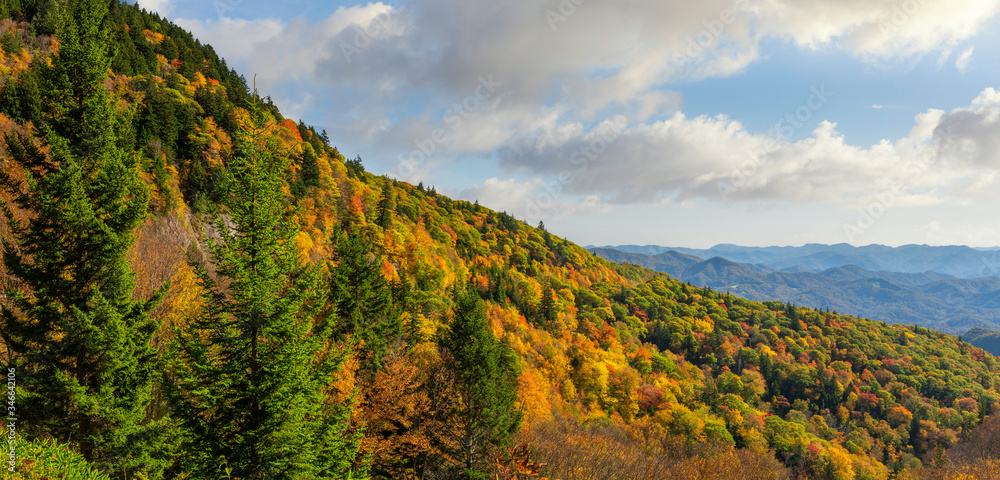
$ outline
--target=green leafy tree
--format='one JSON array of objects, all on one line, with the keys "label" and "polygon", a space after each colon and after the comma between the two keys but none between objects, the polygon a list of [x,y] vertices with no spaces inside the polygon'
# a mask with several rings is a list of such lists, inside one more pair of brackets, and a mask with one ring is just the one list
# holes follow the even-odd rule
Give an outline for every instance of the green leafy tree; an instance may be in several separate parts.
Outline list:
[{"label": "green leafy tree", "polygon": [[13,202],[2,205],[12,237],[4,242],[3,259],[10,275],[19,282],[3,306],[0,331],[17,371],[18,386],[23,388],[18,414],[28,434],[52,437],[79,450],[84,457],[112,475],[132,476],[137,470],[156,477],[164,466],[154,458],[154,449],[166,454],[167,449],[155,443],[160,424],[145,421],[156,372],[155,352],[149,344],[159,325],[147,315],[161,295],[145,300],[132,299],[136,283],[127,259],[138,226],[146,218],[149,193],[139,176],[137,155],[120,146],[129,135],[130,113],[117,110],[117,100],[109,96],[104,86],[109,63],[107,42],[100,26],[108,3],[96,0],[80,0],[59,13],[60,53],[43,72],[42,107],[37,128],[48,153],[25,137],[7,137],[10,156],[16,166],[0,173],[0,182]]},{"label": "green leafy tree", "polygon": [[227,469],[230,476],[246,479],[343,478],[357,454],[358,437],[347,433],[350,408],[331,399],[331,382],[344,361],[344,351],[331,344],[327,323],[316,321],[315,306],[321,299],[320,279],[315,267],[301,264],[294,243],[297,228],[292,213],[284,204],[281,175],[288,167],[288,158],[275,137],[268,134],[267,116],[254,107],[250,126],[236,135],[237,156],[229,167],[230,190],[224,200],[231,221],[218,220],[219,241],[209,243],[215,276],[199,266],[200,282],[204,290],[205,311],[178,334],[173,353],[171,394],[177,415],[188,433],[184,468],[197,478],[217,478]]},{"label": "green leafy tree", "polygon": [[473,478],[485,478],[483,471],[492,449],[508,444],[519,428],[522,416],[517,404],[519,366],[515,355],[509,347],[498,340],[489,329],[482,301],[474,289],[458,294],[453,322],[440,340],[440,346],[445,350],[455,374],[455,389],[460,400],[453,419],[457,425],[456,452],[466,476]]}]

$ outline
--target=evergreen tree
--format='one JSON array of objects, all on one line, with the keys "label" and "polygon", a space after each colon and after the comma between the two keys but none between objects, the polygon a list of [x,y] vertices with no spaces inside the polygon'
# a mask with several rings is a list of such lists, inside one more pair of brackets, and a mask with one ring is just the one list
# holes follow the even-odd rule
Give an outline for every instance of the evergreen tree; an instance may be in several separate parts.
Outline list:
[{"label": "evergreen tree", "polygon": [[316,153],[312,146],[307,143],[303,144],[303,153],[301,167],[301,182],[306,187],[319,187],[320,172],[318,165],[318,158]]},{"label": "evergreen tree", "polygon": [[392,225],[392,213],[395,209],[395,194],[392,185],[387,179],[381,193],[380,199],[377,205],[377,218],[376,222],[381,228],[386,229],[390,228]]},{"label": "evergreen tree", "polygon": [[455,414],[457,425],[456,452],[466,476],[472,478],[484,478],[483,469],[493,448],[508,444],[519,428],[522,416],[517,406],[517,397],[519,366],[515,355],[509,347],[499,341],[489,329],[482,300],[473,288],[459,294],[453,320],[449,328],[440,340],[440,346],[450,355],[451,367],[455,373],[455,388],[459,396],[458,409]]},{"label": "evergreen tree", "polygon": [[333,233],[334,252],[332,260],[337,264],[331,268],[330,302],[335,308],[336,325],[335,330],[337,337],[342,339],[349,335],[359,342],[358,355],[367,367],[379,368],[382,357],[390,346],[402,333],[400,314],[393,306],[393,291],[382,273],[383,260],[373,252],[371,242],[357,229],[345,232],[339,229]]},{"label": "evergreen tree", "polygon": [[356,179],[363,180],[365,172],[362,160],[360,156],[356,156],[353,160],[349,160],[345,161],[345,165],[347,169],[348,176]]},{"label": "evergreen tree", "polygon": [[357,438],[346,433],[350,409],[328,397],[331,382],[344,361],[344,351],[331,345],[329,327],[315,320],[315,306],[322,298],[317,268],[300,263],[294,241],[297,231],[293,214],[283,205],[282,180],[289,158],[271,134],[264,114],[253,107],[251,125],[236,135],[237,156],[230,164],[230,189],[223,201],[231,218],[230,223],[218,220],[219,242],[209,242],[216,276],[198,266],[206,306],[203,314],[192,320],[179,335],[173,350],[171,397],[188,434],[184,468],[196,478],[219,478],[226,467],[230,476],[245,479],[342,478],[358,452]]},{"label": "evergreen tree", "polygon": [[400,269],[397,273],[399,279],[391,281],[389,286],[392,294],[392,301],[396,316],[402,316],[403,313],[408,311],[410,304],[410,285],[405,270]]},{"label": "evergreen tree", "polygon": [[111,475],[132,477],[138,471],[156,478],[164,466],[153,455],[170,455],[167,449],[155,443],[160,424],[145,422],[155,376],[155,353],[149,342],[159,326],[147,315],[160,296],[145,300],[133,300],[135,281],[127,257],[139,225],[146,217],[149,194],[139,176],[137,155],[121,146],[129,135],[130,113],[117,110],[117,99],[110,97],[104,86],[109,64],[106,36],[99,28],[108,3],[98,0],[81,0],[58,12],[60,52],[42,72],[42,106],[36,126],[48,153],[25,137],[6,137],[10,157],[20,168],[0,172],[0,182],[13,201],[2,205],[12,237],[4,241],[3,263],[22,288],[7,292],[0,331],[17,373],[21,424],[29,435],[51,436],[76,448],[89,460]]},{"label": "evergreen tree", "polygon": [[37,123],[41,120],[41,99],[37,72],[39,68],[38,62],[31,68],[27,69],[20,73],[16,80],[12,79],[8,80],[3,86],[2,94],[0,94],[0,109],[14,119],[22,123],[32,122]]},{"label": "evergreen tree", "polygon": [[700,342],[694,337],[692,332],[690,328],[688,328],[683,342],[682,347],[690,359],[694,359],[698,358],[700,347]]},{"label": "evergreen tree", "polygon": [[544,323],[543,327],[546,329],[551,329],[557,316],[553,295],[553,290],[550,282],[546,282],[542,292],[542,296],[540,304],[540,312]]}]

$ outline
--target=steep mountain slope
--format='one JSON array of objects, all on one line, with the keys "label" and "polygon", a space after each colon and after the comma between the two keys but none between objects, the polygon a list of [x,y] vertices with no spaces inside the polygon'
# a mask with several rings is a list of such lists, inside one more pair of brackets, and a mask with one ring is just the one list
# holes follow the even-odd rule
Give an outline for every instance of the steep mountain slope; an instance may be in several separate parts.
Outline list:
[{"label": "steep mountain slope", "polygon": [[[294,242],[301,261],[317,267],[329,289],[316,296],[317,310],[337,328],[347,329],[332,299],[344,265],[352,264],[392,293],[381,297],[381,314],[360,317],[372,324],[397,315],[402,332],[382,342],[392,351],[373,361],[352,336],[323,338],[351,351],[323,401],[351,406],[354,436],[361,439],[362,452],[349,466],[381,478],[456,478],[462,475],[460,403],[471,390],[458,390],[452,350],[441,346],[458,315],[483,314],[490,332],[514,353],[519,412],[525,417],[517,440],[536,446],[540,461],[553,465],[553,478],[590,478],[591,471],[609,472],[602,478],[740,478],[785,478],[792,472],[812,479],[889,478],[890,472],[920,474],[921,464],[983,420],[1000,398],[1000,367],[993,356],[943,333],[768,302],[761,303],[680,282],[646,268],[611,263],[543,229],[531,227],[505,213],[437,194],[436,190],[366,173],[360,156],[350,161],[312,128],[282,117],[276,108],[246,90],[245,83],[186,32],[133,6],[112,2],[105,26],[119,53],[107,82],[123,113],[131,111],[135,137],[120,142],[141,157],[142,175],[150,192],[149,217],[140,230],[131,258],[139,297],[147,298],[166,281],[170,288],[153,314],[161,325],[153,342],[164,360],[178,333],[207,309],[196,271],[185,259],[205,260],[207,240],[222,237],[207,222],[231,193],[229,167],[240,153],[232,139],[247,126],[249,101],[264,107],[267,120],[263,135],[291,160],[282,180],[283,199],[299,230]],[[0,130],[33,136],[52,119],[19,92],[38,90],[46,97],[44,65],[59,53],[44,29],[56,2],[0,2],[20,23],[4,22],[5,79],[0,97],[19,101],[0,104]],[[685,267],[701,278],[775,275],[715,259]],[[178,403],[159,392],[146,415],[177,429]],[[173,464],[163,475],[181,479],[192,444],[181,431],[176,449],[162,452]],[[529,461],[524,457],[479,446],[477,466]],[[18,425],[20,438],[42,446],[50,435],[43,425]],[[691,258],[670,254],[658,259],[661,265],[680,266]],[[108,476],[133,478],[144,471],[125,472],[101,464]],[[57,438],[64,447],[81,451],[78,437]],[[40,456],[21,459],[21,469],[33,468]],[[17,287],[16,279],[4,270],[3,285]],[[468,289],[479,298],[458,297]],[[3,348],[6,362],[18,362]],[[899,290],[886,284],[886,296]],[[177,371],[160,371],[169,380]]]}]

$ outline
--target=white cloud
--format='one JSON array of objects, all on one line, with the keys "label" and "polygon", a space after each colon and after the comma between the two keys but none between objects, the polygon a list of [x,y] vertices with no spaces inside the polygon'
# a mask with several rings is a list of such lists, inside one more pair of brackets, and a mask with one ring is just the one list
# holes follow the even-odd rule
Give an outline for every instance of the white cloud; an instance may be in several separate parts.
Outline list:
[{"label": "white cloud", "polygon": [[947,62],[950,57],[952,52],[952,48],[945,48],[941,53],[938,58],[937,62],[937,66],[940,70]]},{"label": "white cloud", "polygon": [[316,99],[315,95],[307,92],[303,94],[303,98],[299,100],[284,98],[274,98],[273,100],[276,105],[278,105],[282,114],[285,118],[296,119],[300,119],[304,117],[307,112],[311,109]]},{"label": "white cloud", "polygon": [[171,4],[171,0],[138,0],[138,5],[145,10],[158,13],[162,16],[168,15],[172,9],[173,5]]},{"label": "white cloud", "polygon": [[249,20],[224,17],[217,20],[208,20],[204,21],[180,18],[173,21],[179,26],[189,31],[204,44],[210,44],[218,54],[230,62],[245,60],[255,54],[260,45],[275,38],[283,29],[281,22],[275,19],[263,19]]},{"label": "white cloud", "polygon": [[935,129],[935,135],[943,140],[941,146],[941,155],[943,160],[959,168],[975,168],[1000,169],[1000,92],[992,88],[987,88],[966,108],[961,108],[947,114],[942,115]]},{"label": "white cloud", "polygon": [[970,47],[970,48],[964,51],[958,58],[955,63],[955,66],[958,71],[964,74],[971,60],[974,49],[974,47]]},{"label": "white cloud", "polygon": [[[324,94],[346,120],[331,119],[334,137],[364,138],[387,151],[401,148],[443,124],[443,111],[469,94],[482,75],[493,75],[509,94],[488,119],[467,122],[452,152],[501,148],[513,139],[536,131],[539,118],[555,116],[556,123],[586,122],[611,109],[637,120],[668,117],[682,106],[676,94],[662,90],[667,82],[734,75],[759,59],[762,40],[775,37],[805,48],[842,48],[871,61],[890,61],[951,47],[980,31],[984,21],[996,15],[1000,0],[714,0],[691,2],[684,0],[631,0],[627,2],[568,2],[560,0],[515,0],[487,3],[452,0],[428,0],[397,9],[379,2],[339,9],[325,19],[297,18],[285,23],[224,19],[214,22],[179,21],[230,59],[245,60],[248,71],[257,73],[261,89],[298,83],[324,89]],[[413,115],[413,98],[419,98],[423,115]]]},{"label": "white cloud", "polygon": [[[760,46],[765,39],[780,39],[802,48],[839,48],[870,62],[891,62],[940,51],[945,60],[955,46],[975,35],[998,10],[999,0],[767,0],[632,0],[624,2],[586,2],[560,13],[561,0],[513,0],[487,3],[456,0],[425,0],[400,9],[381,3],[341,8],[325,19],[177,21],[231,60],[243,61],[249,74],[257,73],[260,90],[275,93],[280,103],[303,111],[314,101],[300,92],[317,91],[316,103],[331,107],[327,123],[331,137],[365,143],[368,154],[413,152],[439,129],[446,135],[415,171],[422,174],[458,156],[501,154],[501,166],[550,177],[567,170],[574,176],[552,208],[560,212],[606,208],[608,203],[652,203],[704,198],[721,199],[719,185],[740,183],[726,201],[859,202],[898,183],[907,186],[899,202],[912,204],[952,202],[988,191],[988,181],[976,169],[1000,166],[1000,139],[995,122],[996,100],[987,91],[967,109],[919,115],[909,136],[867,147],[848,145],[834,123],[822,122],[807,139],[789,143],[772,133],[754,133],[727,116],[689,118],[681,112],[682,98],[663,87],[671,82],[736,75],[761,57]],[[503,203],[541,193],[544,185],[493,179],[461,195],[501,209],[525,207]],[[595,121],[614,114],[625,114],[631,125],[583,170],[569,158],[599,135]],[[484,77],[495,79],[499,88],[467,109]],[[942,145],[935,139],[947,126],[962,140]],[[955,67],[963,69],[973,51],[961,54]],[[551,11],[561,15],[553,25]],[[950,171],[944,165],[961,164]]]},{"label": "white cloud", "polygon": [[821,0],[789,1],[773,0],[766,3],[762,10],[766,11],[764,24],[776,33],[786,35],[802,45],[818,46],[839,43],[854,53],[872,58],[920,54],[949,46],[973,36],[982,28],[985,21],[996,15],[1000,6],[995,0],[963,0],[955,2],[944,0],[851,0],[832,2]]},{"label": "white cloud", "polygon": [[519,182],[513,178],[507,179],[489,178],[479,185],[462,190],[457,194],[457,198],[473,202],[477,201],[481,204],[498,211],[505,211],[513,214],[523,208],[524,202],[532,196],[536,188],[541,184],[541,180],[531,180],[524,182]]},{"label": "white cloud", "polygon": [[566,194],[563,186],[558,181],[544,182],[539,179],[533,179],[522,182],[512,179],[489,178],[481,184],[456,193],[457,198],[472,202],[476,201],[485,206],[497,211],[504,211],[518,218],[533,222],[539,220],[556,220],[579,214],[609,211],[613,207],[602,201],[597,195],[581,196]]},{"label": "white cloud", "polygon": [[[558,142],[526,140],[510,148],[502,166],[553,179],[562,172],[572,174],[573,180],[564,185],[568,195],[595,195],[612,203],[655,204],[699,198],[730,202],[754,201],[824,203],[862,205],[878,195],[891,191],[896,205],[964,204],[974,199],[998,196],[992,187],[1000,172],[1000,92],[988,87],[967,107],[948,112],[930,110],[917,116],[909,134],[893,142],[886,140],[867,147],[849,145],[833,123],[822,121],[809,137],[792,143],[776,134],[752,134],[739,122],[724,116],[690,118],[679,112],[667,120],[629,125],[615,139],[600,145],[600,127],[578,130]],[[590,158],[579,152],[600,152]]]}]

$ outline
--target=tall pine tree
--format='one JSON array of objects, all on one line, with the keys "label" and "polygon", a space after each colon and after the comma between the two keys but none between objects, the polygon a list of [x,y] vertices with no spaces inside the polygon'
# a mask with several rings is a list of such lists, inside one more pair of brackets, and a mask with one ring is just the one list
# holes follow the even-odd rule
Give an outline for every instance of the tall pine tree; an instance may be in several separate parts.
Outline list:
[{"label": "tall pine tree", "polygon": [[392,214],[395,209],[395,193],[391,181],[387,179],[384,183],[379,201],[377,205],[377,213],[376,222],[382,229],[389,229],[392,225]]},{"label": "tall pine tree", "polygon": [[77,448],[84,457],[112,475],[132,476],[138,470],[155,477],[163,466],[151,457],[153,425],[144,422],[155,373],[155,353],[149,342],[159,325],[147,315],[157,299],[133,300],[135,281],[126,256],[135,241],[135,231],[147,215],[148,191],[139,176],[137,156],[128,145],[131,114],[120,110],[104,86],[110,62],[106,34],[99,29],[108,3],[101,0],[80,0],[56,11],[60,48],[50,67],[42,68],[41,106],[36,125],[43,147],[24,137],[6,137],[10,157],[19,169],[4,169],[0,181],[11,201],[2,205],[12,237],[4,242],[3,259],[10,275],[19,281],[18,288],[10,292],[3,307],[0,331],[17,371],[21,424],[26,434],[55,437]]},{"label": "tall pine tree", "polygon": [[393,304],[393,290],[382,273],[383,259],[373,251],[372,243],[358,228],[345,231],[339,229],[333,233],[334,251],[330,292],[330,304],[335,307],[336,334],[342,338],[350,334],[359,344],[359,353],[364,365],[371,371],[381,366],[381,359],[393,342],[400,338],[402,332],[401,313]]},{"label": "tall pine tree", "polygon": [[488,326],[483,302],[472,288],[457,295],[454,319],[440,341],[440,345],[446,352],[445,358],[450,358],[450,366],[455,374],[455,386],[459,399],[455,417],[457,435],[453,440],[464,478],[484,478],[487,461],[493,449],[507,444],[519,428],[522,416],[517,404],[519,366],[514,352],[494,336]]},{"label": "tall pine tree", "polygon": [[316,304],[321,301],[320,280],[315,267],[301,264],[294,242],[297,230],[293,214],[285,205],[282,184],[289,158],[272,133],[276,123],[254,105],[249,124],[236,135],[237,155],[229,166],[230,190],[224,200],[230,222],[218,220],[219,241],[209,242],[215,276],[199,266],[200,281],[205,291],[205,311],[179,333],[173,350],[171,398],[187,432],[186,471],[198,478],[219,478],[227,468],[230,476],[244,479],[343,478],[356,455],[358,439],[347,433],[349,408],[331,397],[331,382],[344,361],[344,352],[330,342],[331,333],[324,322],[315,321]]}]

